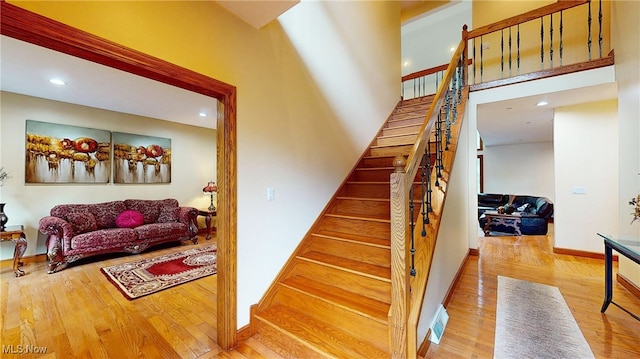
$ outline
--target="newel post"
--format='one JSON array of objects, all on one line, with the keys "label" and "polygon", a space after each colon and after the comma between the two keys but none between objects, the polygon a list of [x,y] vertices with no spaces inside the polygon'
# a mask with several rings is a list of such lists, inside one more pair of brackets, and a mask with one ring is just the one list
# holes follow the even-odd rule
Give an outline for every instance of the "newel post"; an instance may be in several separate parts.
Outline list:
[{"label": "newel post", "polygon": [[409,217],[409,190],[407,186],[411,185],[411,181],[407,182],[406,165],[406,159],[399,155],[394,158],[393,163],[395,170],[390,176],[391,245],[391,307],[389,315],[390,343],[392,358],[407,358],[407,324],[410,298],[409,291],[409,268],[408,264],[409,252],[408,239],[410,238],[408,221]]}]

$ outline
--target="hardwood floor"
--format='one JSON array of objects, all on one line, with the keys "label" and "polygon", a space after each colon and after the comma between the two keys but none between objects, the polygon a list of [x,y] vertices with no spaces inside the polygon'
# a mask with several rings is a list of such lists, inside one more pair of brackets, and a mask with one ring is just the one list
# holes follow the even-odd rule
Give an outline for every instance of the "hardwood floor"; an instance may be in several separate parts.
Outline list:
[{"label": "hardwood floor", "polygon": [[[141,254],[106,258],[77,265],[51,275],[46,274],[43,262],[25,264],[26,276],[16,278],[8,265],[0,270],[0,333],[3,350],[0,354],[2,358],[264,358],[282,358],[254,338],[241,342],[235,350],[224,352],[216,346],[216,276],[210,276],[145,297],[129,301],[111,285],[99,271],[101,267],[181,250],[194,244],[186,242],[179,246],[158,249]],[[598,358],[640,358],[640,323],[613,305],[603,315],[599,312],[603,294],[603,260],[553,254],[550,241],[546,236],[524,236],[520,237],[488,237],[480,239],[480,257],[469,257],[448,307],[450,318],[440,345],[430,344],[426,358],[492,358],[495,324],[497,275],[503,275],[558,286],[597,359]],[[640,313],[640,300],[617,283],[614,289],[614,300],[633,312]],[[13,351],[34,349],[46,346],[46,355],[9,353]],[[198,247],[214,243],[200,238]]]},{"label": "hardwood floor", "polygon": [[[481,237],[479,243],[480,256],[471,256],[466,264],[447,309],[450,318],[443,338],[439,345],[431,343],[426,358],[493,358],[497,289],[497,276],[501,275],[555,286],[559,288],[596,358],[640,358],[640,322],[611,304],[604,315],[600,313],[604,293],[603,260],[555,254],[552,249],[551,237],[542,236]],[[619,284],[614,281],[614,301],[635,313],[640,313],[640,301]],[[617,262],[614,266],[614,276],[617,271]]]}]

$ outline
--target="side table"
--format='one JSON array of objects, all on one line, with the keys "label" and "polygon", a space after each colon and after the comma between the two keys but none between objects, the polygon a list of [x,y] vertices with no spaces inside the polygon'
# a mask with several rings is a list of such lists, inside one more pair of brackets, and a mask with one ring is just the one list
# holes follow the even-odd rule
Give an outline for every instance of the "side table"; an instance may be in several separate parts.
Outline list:
[{"label": "side table", "polygon": [[212,231],[211,222],[212,218],[216,216],[217,215],[217,211],[215,210],[211,211],[207,209],[199,209],[199,215],[205,217],[205,221],[207,229],[207,233],[206,240],[210,240]]},{"label": "side table", "polygon": [[2,242],[11,240],[15,242],[14,258],[13,263],[13,270],[16,276],[19,277],[25,275],[25,272],[18,268],[24,264],[20,260],[24,254],[27,247],[27,243],[26,236],[24,232],[24,227],[21,225],[15,225],[13,226],[6,226],[4,230],[0,231],[0,237]]}]

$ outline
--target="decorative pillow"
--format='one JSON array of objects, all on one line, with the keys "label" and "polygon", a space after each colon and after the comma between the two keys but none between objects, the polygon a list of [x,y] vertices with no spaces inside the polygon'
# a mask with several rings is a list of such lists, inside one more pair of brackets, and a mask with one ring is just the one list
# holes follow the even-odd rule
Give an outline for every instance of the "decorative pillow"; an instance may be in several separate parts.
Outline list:
[{"label": "decorative pillow", "polygon": [[160,223],[178,222],[179,219],[180,209],[179,207],[173,207],[165,206],[160,209],[160,213],[157,222]]},{"label": "decorative pillow", "polygon": [[70,224],[73,230],[74,235],[75,235],[92,231],[97,230],[97,225],[95,217],[91,213],[85,212],[71,212],[66,215],[67,220]]},{"label": "decorative pillow", "polygon": [[137,211],[131,210],[125,210],[119,214],[116,218],[116,226],[122,228],[133,228],[144,224],[144,218],[143,214]]}]

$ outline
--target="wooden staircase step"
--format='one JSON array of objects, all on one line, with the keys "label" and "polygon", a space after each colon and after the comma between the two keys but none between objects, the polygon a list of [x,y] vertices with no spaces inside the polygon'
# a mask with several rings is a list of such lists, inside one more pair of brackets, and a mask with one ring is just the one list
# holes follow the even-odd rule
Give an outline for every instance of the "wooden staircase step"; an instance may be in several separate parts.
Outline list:
[{"label": "wooden staircase step", "polygon": [[382,156],[370,155],[362,158],[361,162],[358,166],[358,168],[364,168],[385,167],[392,167],[393,163],[394,155],[384,155]]},{"label": "wooden staircase step", "polygon": [[381,248],[390,249],[390,238],[385,238],[387,239],[364,236],[357,234],[352,234],[336,232],[327,230],[312,233],[313,236],[323,237],[348,242],[361,243],[365,243],[370,246],[376,246]]},{"label": "wooden staircase step", "polygon": [[426,102],[431,103],[432,103],[435,96],[435,94],[431,94],[425,96],[413,98],[411,99],[403,100],[400,102],[400,106],[409,106],[418,104]]},{"label": "wooden staircase step", "polygon": [[418,134],[422,124],[414,124],[412,125],[398,126],[394,127],[384,128],[382,129],[381,134],[382,136],[386,136],[402,134]]},{"label": "wooden staircase step", "polygon": [[405,156],[405,157],[409,155],[414,145],[383,146],[374,146],[376,145],[370,147],[370,154],[373,156],[391,156],[391,159],[397,155],[401,155]]},{"label": "wooden staircase step", "polygon": [[349,179],[349,182],[388,182],[390,179],[390,174],[394,171],[394,167],[363,167],[361,168],[356,168]]},{"label": "wooden staircase step", "polygon": [[353,337],[339,328],[335,327],[304,314],[281,305],[275,305],[262,312],[256,314],[259,335],[258,339],[287,357],[302,358],[382,358],[390,357],[390,354]]},{"label": "wooden staircase step", "polygon": [[388,321],[389,304],[355,293],[320,282],[299,276],[294,276],[281,282],[281,286],[286,286],[295,291],[301,292],[307,295],[323,301],[326,301],[336,306],[355,313],[363,317],[379,322],[380,324],[387,325]]},{"label": "wooden staircase step", "polygon": [[391,118],[383,128],[392,128],[411,125],[416,125],[420,124],[421,125],[424,121],[426,117],[426,112],[424,113],[409,113],[395,116]]},{"label": "wooden staircase step", "polygon": [[309,261],[325,266],[339,269],[381,281],[390,283],[391,273],[390,268],[361,262],[359,261],[318,252],[308,252],[298,256],[297,259]]},{"label": "wooden staircase step", "polygon": [[415,134],[406,134],[386,136],[380,136],[376,138],[375,145],[380,146],[384,146],[407,145],[413,145],[415,142],[417,137],[417,133]]},{"label": "wooden staircase step", "polygon": [[326,214],[321,218],[315,231],[325,231],[325,230],[348,234],[355,234],[385,239],[390,238],[390,223],[389,218],[383,219],[363,218],[363,217]]},{"label": "wooden staircase step", "polygon": [[390,267],[390,248],[377,246],[367,244],[369,242],[344,240],[338,237],[317,236],[312,234],[310,242],[306,246],[305,251],[315,252],[327,254],[358,261],[383,267]]},{"label": "wooden staircase step", "polygon": [[328,209],[328,213],[350,215],[364,215],[369,214],[379,218],[390,218],[390,200],[387,198],[375,198],[341,197],[337,197]]},{"label": "wooden staircase step", "polygon": [[331,283],[332,286],[341,288],[345,290],[352,291],[376,300],[387,303],[391,303],[391,288],[390,283],[382,283],[379,279],[361,275],[358,273],[345,271],[340,268],[336,268],[316,263],[312,261],[295,259],[296,267],[290,274],[299,276],[321,282]]},{"label": "wooden staircase step", "polygon": [[384,198],[388,199],[390,195],[390,183],[387,179],[387,181],[357,182],[355,181],[348,181],[345,185],[340,196],[350,197],[369,198]]}]

